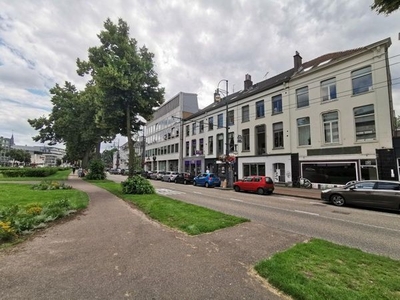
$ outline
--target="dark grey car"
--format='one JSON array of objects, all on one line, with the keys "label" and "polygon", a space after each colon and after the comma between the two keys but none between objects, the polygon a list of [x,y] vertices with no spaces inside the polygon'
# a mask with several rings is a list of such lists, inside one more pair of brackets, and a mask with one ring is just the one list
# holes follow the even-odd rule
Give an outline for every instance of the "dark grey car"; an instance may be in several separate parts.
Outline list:
[{"label": "dark grey car", "polygon": [[321,192],[321,199],[330,202],[336,206],[350,205],[391,210],[400,210],[400,182],[396,181],[370,180],[365,181],[361,181],[339,188],[326,189]]}]

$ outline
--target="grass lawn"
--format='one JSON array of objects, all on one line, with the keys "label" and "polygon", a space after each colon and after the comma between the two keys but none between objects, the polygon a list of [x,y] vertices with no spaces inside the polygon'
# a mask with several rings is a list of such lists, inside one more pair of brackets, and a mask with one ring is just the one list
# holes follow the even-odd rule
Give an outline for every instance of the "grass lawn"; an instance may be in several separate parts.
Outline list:
[{"label": "grass lawn", "polygon": [[76,190],[72,189],[66,190],[31,190],[32,184],[6,183],[0,183],[0,206],[9,206],[14,204],[21,205],[25,205],[33,203],[41,204],[44,203],[60,199],[69,199],[74,209],[81,209],[87,207],[89,200],[87,194],[81,191]]},{"label": "grass lawn", "polygon": [[258,263],[255,267],[259,274],[265,278],[275,287],[296,299],[308,300],[316,299],[345,300],[349,299],[360,300],[373,300],[384,299],[391,300],[400,299],[400,261],[376,255],[364,253],[360,250],[338,245],[320,239],[314,239],[307,243],[298,244],[286,251],[275,255],[271,258]]},{"label": "grass lawn", "polygon": [[68,170],[57,171],[56,173],[47,177],[3,177],[3,176],[0,172],[0,181],[34,181],[53,180],[58,180],[56,181],[62,180],[66,180],[71,172],[72,171],[68,169]]},{"label": "grass lawn", "polygon": [[158,194],[144,195],[139,195],[123,194],[121,184],[106,180],[104,181],[89,181],[92,183],[111,192],[120,198],[132,202],[141,210],[152,218],[170,227],[179,229],[191,235],[195,235],[214,231],[220,229],[233,226],[250,220],[247,219],[228,215],[219,212],[166,197]]}]

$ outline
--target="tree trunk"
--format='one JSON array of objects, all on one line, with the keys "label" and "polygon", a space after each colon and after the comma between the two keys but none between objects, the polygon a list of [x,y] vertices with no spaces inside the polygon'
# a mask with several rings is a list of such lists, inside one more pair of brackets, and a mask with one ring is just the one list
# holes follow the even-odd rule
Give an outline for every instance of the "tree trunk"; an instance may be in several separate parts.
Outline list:
[{"label": "tree trunk", "polygon": [[127,121],[127,137],[128,141],[129,157],[129,177],[133,177],[134,173],[134,160],[135,156],[134,149],[134,144],[132,140],[131,126],[130,113],[130,107],[128,103],[127,105],[127,109],[126,113]]},{"label": "tree trunk", "polygon": [[96,159],[101,159],[101,155],[100,151],[101,147],[101,140],[96,144],[95,155]]},{"label": "tree trunk", "polygon": [[87,169],[88,167],[89,155],[91,150],[86,150],[84,154],[84,156],[82,162],[82,167],[83,169]]}]

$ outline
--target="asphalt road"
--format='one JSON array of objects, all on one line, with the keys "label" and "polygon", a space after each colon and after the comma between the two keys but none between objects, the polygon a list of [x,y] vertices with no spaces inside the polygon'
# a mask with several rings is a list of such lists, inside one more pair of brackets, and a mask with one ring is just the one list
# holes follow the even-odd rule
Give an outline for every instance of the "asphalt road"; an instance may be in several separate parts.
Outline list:
[{"label": "asphalt road", "polygon": [[[158,193],[164,194],[172,198],[199,205],[233,215],[245,217],[263,224],[293,233],[320,238],[344,245],[361,249],[366,252],[387,256],[399,260],[400,256],[400,214],[394,213],[346,207],[337,207],[315,200],[279,195],[264,196],[248,193],[237,193],[232,190],[224,190],[213,188],[206,188],[151,180]],[[109,178],[116,181],[125,180],[124,176],[109,176]]]}]

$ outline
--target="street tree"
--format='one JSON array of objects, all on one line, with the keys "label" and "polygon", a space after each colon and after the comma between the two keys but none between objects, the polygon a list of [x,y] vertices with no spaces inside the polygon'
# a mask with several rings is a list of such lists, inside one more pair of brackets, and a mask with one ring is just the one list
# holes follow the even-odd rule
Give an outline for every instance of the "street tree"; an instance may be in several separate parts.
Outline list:
[{"label": "street tree", "polygon": [[374,2],[371,6],[371,9],[377,11],[378,14],[384,14],[388,15],[392,13],[400,8],[400,0],[374,0]]},{"label": "street tree", "polygon": [[162,104],[164,100],[164,88],[160,87],[157,74],[154,69],[153,54],[144,46],[139,48],[135,39],[129,37],[129,28],[126,22],[120,19],[116,25],[108,18],[104,23],[104,29],[98,36],[102,45],[89,48],[88,61],[77,60],[78,74],[82,76],[89,74],[92,78],[92,82],[102,91],[102,96],[98,99],[100,103],[100,110],[97,115],[97,120],[101,122],[105,128],[109,129],[115,134],[120,134],[128,138],[129,158],[129,176],[133,175],[134,169],[133,165],[135,153],[132,135],[140,130],[145,123],[143,119],[147,120],[151,119],[154,109]]},{"label": "street tree", "polygon": [[97,113],[96,98],[100,96],[94,86],[87,86],[84,91],[79,92],[73,84],[66,82],[63,88],[57,84],[50,91],[52,98],[51,100],[53,107],[51,114],[47,117],[43,116],[37,119],[32,119],[28,120],[31,126],[38,130],[39,134],[33,138],[35,141],[46,142],[50,145],[61,143],[65,144],[68,157],[70,161],[82,160],[83,167],[87,167],[90,155],[96,152],[100,158],[100,144],[102,140],[109,141],[115,136],[105,134],[106,131],[96,125],[96,115]]},{"label": "street tree", "polygon": [[12,159],[21,163],[28,164],[31,162],[31,156],[29,152],[21,149],[10,149],[6,154],[6,156],[10,157]]}]

